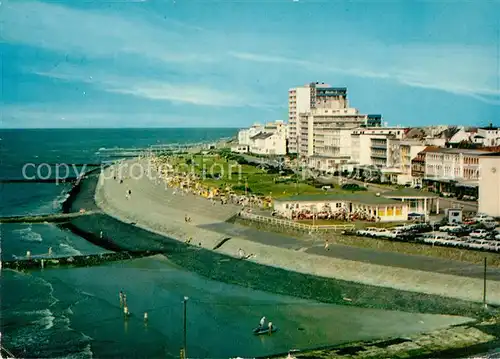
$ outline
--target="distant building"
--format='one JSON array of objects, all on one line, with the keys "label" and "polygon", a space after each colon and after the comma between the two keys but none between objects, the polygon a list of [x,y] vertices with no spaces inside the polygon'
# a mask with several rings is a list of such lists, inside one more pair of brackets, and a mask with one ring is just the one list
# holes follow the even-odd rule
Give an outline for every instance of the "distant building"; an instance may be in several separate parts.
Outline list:
[{"label": "distant building", "polygon": [[491,126],[487,127],[478,128],[477,133],[477,135],[481,137],[481,144],[484,146],[489,146],[493,147],[496,146],[500,146],[500,129],[499,127],[495,127],[494,128],[492,124],[489,125]]},{"label": "distant building", "polygon": [[461,149],[455,148],[451,149],[447,148],[428,149],[425,154],[426,169],[425,170],[425,179],[436,180],[451,180],[461,182],[469,182],[477,185],[477,182],[479,178],[479,157],[487,152],[486,151],[478,150]]},{"label": "distant building", "polygon": [[282,121],[275,121],[263,125],[259,124],[255,124],[249,128],[240,130],[238,134],[238,145],[234,145],[230,148],[233,152],[242,153],[247,153],[249,152],[257,154],[282,155],[286,154],[287,132],[288,134],[287,125]]},{"label": "distant building", "polygon": [[249,145],[242,145],[236,144],[232,146],[231,147],[231,151],[237,153],[242,153],[240,154],[248,153],[249,151]]},{"label": "distant building", "polygon": [[399,142],[405,136],[406,129],[399,127],[380,127],[378,128],[359,128],[352,131],[351,136],[351,160],[356,163],[362,166],[372,165],[381,168],[393,167],[398,165],[400,161],[400,153]]},{"label": "distant building", "polygon": [[478,208],[479,212],[486,214],[493,217],[500,217],[500,152],[495,153],[489,153],[479,157],[479,163],[481,170],[481,174],[479,180],[479,191]]},{"label": "distant building", "polygon": [[438,148],[437,147],[427,146],[413,158],[411,162],[411,166],[412,186],[415,187],[421,187],[423,184],[423,180],[425,176],[426,162],[426,152],[431,151]]},{"label": "distant building", "polygon": [[300,113],[305,113],[317,108],[340,109],[348,109],[347,89],[342,87],[332,87],[328,84],[316,82],[313,82],[302,86],[290,89],[288,93],[289,115],[288,121],[289,129],[289,147],[288,149],[290,153],[298,153],[299,149],[299,143],[301,132],[298,121]]},{"label": "distant building", "polygon": [[261,132],[263,132],[264,128],[265,127],[260,124],[256,123],[249,128],[245,129],[241,129],[238,133],[238,144],[241,145],[245,145],[250,146],[251,142],[250,138]]},{"label": "distant building", "polygon": [[262,132],[257,134],[251,138],[251,144],[249,148],[249,152],[251,153],[263,155],[286,155],[286,142],[285,138],[283,134],[268,132]]}]

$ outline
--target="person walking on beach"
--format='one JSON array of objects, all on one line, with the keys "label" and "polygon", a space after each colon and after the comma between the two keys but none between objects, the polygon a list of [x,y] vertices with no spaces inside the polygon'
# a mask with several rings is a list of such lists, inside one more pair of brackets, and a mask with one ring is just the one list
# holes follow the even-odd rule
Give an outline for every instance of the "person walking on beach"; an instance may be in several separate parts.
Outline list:
[{"label": "person walking on beach", "polygon": [[324,246],[325,250],[329,251],[329,242],[327,238],[325,241],[325,245]]}]

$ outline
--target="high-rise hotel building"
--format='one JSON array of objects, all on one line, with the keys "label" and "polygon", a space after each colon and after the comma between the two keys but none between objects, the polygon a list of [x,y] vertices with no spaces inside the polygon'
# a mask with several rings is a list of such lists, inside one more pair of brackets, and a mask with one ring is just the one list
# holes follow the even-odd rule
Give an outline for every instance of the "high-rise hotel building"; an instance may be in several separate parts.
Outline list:
[{"label": "high-rise hotel building", "polygon": [[317,108],[338,109],[348,109],[347,88],[336,88],[324,83],[315,82],[302,86],[290,89],[288,94],[289,100],[289,138],[288,149],[290,153],[299,153],[299,147],[300,127],[298,122],[300,114],[309,112],[313,109]]}]

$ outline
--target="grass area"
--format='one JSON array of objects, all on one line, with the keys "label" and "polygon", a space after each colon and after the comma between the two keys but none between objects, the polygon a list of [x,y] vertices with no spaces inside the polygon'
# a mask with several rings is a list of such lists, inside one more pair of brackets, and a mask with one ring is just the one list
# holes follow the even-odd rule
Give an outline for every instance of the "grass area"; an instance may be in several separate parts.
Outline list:
[{"label": "grass area", "polygon": [[[173,167],[180,171],[191,171],[203,177],[202,183],[209,186],[216,187],[231,185],[236,193],[245,193],[245,182],[250,192],[259,195],[271,196],[275,198],[297,194],[307,194],[324,193],[321,188],[317,188],[301,181],[296,182],[292,180],[285,183],[275,182],[283,178],[278,174],[271,174],[256,166],[250,165],[240,165],[235,161],[216,156],[208,156],[197,155],[180,157],[173,160]],[[205,170],[205,176],[202,175]],[[342,192],[339,188],[337,191]]]},{"label": "grass area", "polygon": [[[500,267],[500,257],[497,253],[481,252],[459,248],[435,246],[420,243],[400,242],[392,241],[385,239],[340,235],[333,232],[317,233],[318,239],[327,239],[332,243],[356,247],[374,249],[382,251],[441,258],[477,264],[482,264],[486,256],[489,267]],[[267,231],[289,235],[296,238],[311,238],[308,234],[294,230],[290,230],[282,229],[266,223],[260,223],[238,218],[237,223]]]}]

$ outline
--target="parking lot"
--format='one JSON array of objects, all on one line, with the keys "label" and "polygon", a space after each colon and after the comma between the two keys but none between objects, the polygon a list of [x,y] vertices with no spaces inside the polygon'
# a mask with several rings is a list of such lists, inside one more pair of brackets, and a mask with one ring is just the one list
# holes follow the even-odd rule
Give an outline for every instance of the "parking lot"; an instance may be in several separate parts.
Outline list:
[{"label": "parking lot", "polygon": [[466,249],[493,252],[500,252],[500,224],[492,218],[481,214],[479,214],[474,217],[466,219],[462,224],[448,224],[443,221],[438,223],[417,223],[400,225],[390,228],[381,228],[371,227],[356,231],[354,234],[362,236],[400,241],[422,243],[426,244],[453,247],[458,247]]}]

